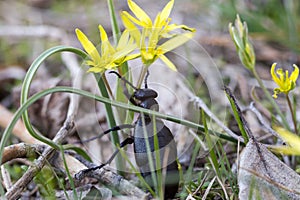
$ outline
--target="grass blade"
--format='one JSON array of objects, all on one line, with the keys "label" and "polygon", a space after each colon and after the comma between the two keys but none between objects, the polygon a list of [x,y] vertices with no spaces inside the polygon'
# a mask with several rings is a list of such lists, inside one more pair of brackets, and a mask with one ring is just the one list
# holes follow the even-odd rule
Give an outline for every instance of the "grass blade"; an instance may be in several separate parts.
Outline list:
[{"label": "grass blade", "polygon": [[[30,86],[34,76],[36,72],[41,65],[47,58],[56,53],[66,51],[75,53],[83,58],[87,57],[87,54],[81,50],[73,47],[63,46],[57,46],[47,50],[41,54],[34,60],[27,72],[23,82],[21,93],[20,105],[22,106],[27,100],[29,95]],[[49,139],[45,137],[41,134],[37,133],[31,125],[27,110],[26,109],[22,115],[22,118],[27,129],[32,136],[37,139],[43,142],[56,149],[59,149],[59,146],[54,143]]]},{"label": "grass blade", "polygon": [[230,102],[233,112],[235,119],[238,124],[238,126],[241,132],[242,136],[244,139],[245,144],[247,144],[249,140],[248,137],[247,133],[244,127],[244,123],[241,117],[239,116],[242,114],[238,107],[234,97],[233,96],[233,95],[229,89],[230,88],[225,88],[226,95],[228,99]]}]

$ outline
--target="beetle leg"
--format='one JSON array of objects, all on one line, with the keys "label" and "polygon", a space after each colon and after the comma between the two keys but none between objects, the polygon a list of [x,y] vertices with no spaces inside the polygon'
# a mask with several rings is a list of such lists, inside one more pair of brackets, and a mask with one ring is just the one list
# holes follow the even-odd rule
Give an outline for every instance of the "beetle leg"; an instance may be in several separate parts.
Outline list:
[{"label": "beetle leg", "polygon": [[144,81],[144,85],[146,85],[143,87],[148,88],[148,86],[147,81],[150,74],[148,68],[146,74]]},{"label": "beetle leg", "polygon": [[[104,163],[98,166],[86,169],[85,169],[81,171],[76,174],[75,173],[75,178],[80,179],[85,176],[88,175],[86,174],[92,171],[96,171],[94,170],[100,169],[106,165],[110,164],[117,154],[119,153],[120,149],[117,149],[109,159]],[[128,137],[130,138],[126,138],[122,143],[121,141],[120,148],[122,148],[129,144],[132,144],[134,141],[133,137]]]},{"label": "beetle leg", "polygon": [[135,91],[139,89],[137,88],[131,83],[123,77],[118,73],[115,71],[111,71],[108,73],[111,73],[117,75],[119,79],[121,79],[123,82],[123,92],[124,94],[129,100],[133,105],[138,106],[138,105],[135,101],[133,97],[133,95],[130,95],[128,90],[126,86],[126,84],[127,84],[132,87]]},{"label": "beetle leg", "polygon": [[134,128],[135,125],[129,124],[125,124],[117,126],[116,126],[107,130],[103,132],[98,135],[88,139],[76,142],[75,143],[75,144],[80,143],[84,143],[89,142],[95,139],[103,137],[104,135],[109,133],[113,131],[116,131],[128,128]]}]

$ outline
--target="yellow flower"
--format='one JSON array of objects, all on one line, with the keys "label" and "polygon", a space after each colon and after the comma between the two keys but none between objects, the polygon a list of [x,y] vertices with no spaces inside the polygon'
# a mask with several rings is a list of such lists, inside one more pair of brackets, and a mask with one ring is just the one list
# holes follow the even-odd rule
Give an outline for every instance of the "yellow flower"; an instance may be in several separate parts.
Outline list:
[{"label": "yellow flower", "polygon": [[274,89],[274,93],[273,97],[276,98],[277,98],[277,94],[282,93],[288,94],[289,92],[290,91],[295,88],[297,79],[299,74],[299,68],[295,64],[293,65],[294,69],[294,70],[289,77],[289,73],[286,69],[285,74],[281,68],[276,70],[276,74],[275,72],[275,68],[277,64],[278,63],[274,63],[271,68],[271,75],[274,81],[279,87]]},{"label": "yellow flower", "polygon": [[[156,59],[160,58],[168,67],[176,71],[176,67],[174,65],[164,54],[174,49],[183,44],[192,38],[194,34],[195,30],[183,25],[169,24],[171,20],[169,16],[174,4],[174,0],[171,0],[157,16],[153,23],[149,16],[135,3],[131,0],[128,0],[128,5],[135,17],[124,11],[120,14],[124,25],[130,32],[131,36],[136,40],[137,45],[140,50],[143,63],[148,66],[153,63]],[[185,30],[191,31],[183,34],[171,34],[170,32],[176,29],[180,29]],[[159,46],[159,41],[163,38],[171,38],[168,40]],[[141,32],[136,25],[142,27]]]},{"label": "yellow flower", "polygon": [[280,136],[286,144],[287,145],[277,146],[270,146],[269,148],[273,151],[279,153],[281,153],[287,155],[300,155],[300,137],[296,135],[281,127],[274,127],[274,129]]},{"label": "yellow flower", "polygon": [[86,36],[83,32],[78,29],[75,30],[78,39],[85,50],[89,54],[90,60],[87,60],[85,63],[91,67],[87,72],[101,73],[109,69],[115,69],[123,63],[127,61],[136,58],[141,54],[136,54],[128,55],[137,47],[133,40],[130,36],[129,32],[126,30],[123,32],[117,45],[116,48],[112,46],[108,39],[107,35],[103,27],[99,25],[100,36],[101,40],[101,55],[93,44]]}]

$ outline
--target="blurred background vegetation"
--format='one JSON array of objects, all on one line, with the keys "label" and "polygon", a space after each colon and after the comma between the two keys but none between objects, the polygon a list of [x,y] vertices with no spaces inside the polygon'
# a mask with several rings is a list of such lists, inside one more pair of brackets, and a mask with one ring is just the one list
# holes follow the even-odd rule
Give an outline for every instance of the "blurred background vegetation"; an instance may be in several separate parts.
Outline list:
[{"label": "blurred background vegetation", "polygon": [[[180,23],[184,23],[196,28],[199,33],[206,36],[211,35],[217,35],[228,36],[228,23],[233,21],[238,12],[242,19],[248,24],[250,34],[253,39],[261,39],[273,48],[286,52],[291,52],[290,57],[278,58],[294,63],[299,61],[295,54],[299,53],[299,8],[300,1],[294,0],[203,0],[181,0],[176,1],[172,16],[174,21]],[[89,0],[84,3],[80,1],[62,0],[29,0],[27,1],[0,1],[0,8],[1,12],[0,17],[1,30],[0,35],[0,49],[1,53],[0,58],[0,69],[11,65],[19,65],[26,68],[33,58],[44,49],[53,45],[63,43],[64,41],[45,40],[38,37],[33,37],[27,38],[19,32],[19,37],[9,36],[10,32],[14,31],[7,25],[14,26],[53,26],[61,29],[70,34],[70,44],[80,46],[75,39],[74,29],[78,27],[87,32],[90,38],[96,42],[98,41],[98,31],[95,27],[101,23],[106,29],[110,28],[109,14],[105,0]],[[150,14],[161,8],[168,1],[151,1],[141,0],[137,3],[148,10]],[[127,5],[125,0],[114,1],[117,12],[127,9]],[[43,47],[38,48],[42,41]],[[253,45],[258,48],[259,52],[259,45]],[[216,43],[219,38],[215,37]],[[279,59],[275,57],[274,60]]]}]

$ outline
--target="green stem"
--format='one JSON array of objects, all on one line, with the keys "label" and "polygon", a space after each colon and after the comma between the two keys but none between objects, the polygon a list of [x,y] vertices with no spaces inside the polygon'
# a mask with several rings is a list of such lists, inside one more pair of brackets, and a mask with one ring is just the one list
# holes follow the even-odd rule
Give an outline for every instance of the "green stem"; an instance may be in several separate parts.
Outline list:
[{"label": "green stem", "polygon": [[[49,49],[40,54],[38,58],[35,59],[29,68],[23,81],[22,89],[21,93],[20,104],[21,106],[26,103],[27,99],[28,99],[31,83],[36,73],[36,72],[41,65],[47,58],[56,53],[65,51],[70,52],[72,52],[82,57],[82,58],[86,58],[88,56],[86,53],[79,49],[73,47],[63,46],[57,46]],[[56,149],[60,149],[58,145],[54,143],[49,139],[45,137],[41,134],[35,131],[30,122],[30,121],[27,109],[23,114],[22,117],[24,123],[29,133],[35,138],[47,144]]]},{"label": "green stem", "polygon": [[66,161],[64,149],[62,145],[59,145],[62,158],[63,162],[66,172],[67,175],[70,183],[71,189],[72,187],[73,195],[73,199],[79,199],[78,196],[78,195],[75,188],[75,184],[73,178],[70,173],[69,168],[67,164],[67,161]]},{"label": "green stem", "polygon": [[294,130],[296,135],[298,134],[297,125],[296,116],[294,115],[296,115],[293,110],[292,104],[288,95],[287,93],[286,95],[286,99],[288,103],[288,107],[289,107],[291,113],[294,126]]},{"label": "green stem", "polygon": [[152,155],[149,139],[149,138],[146,127],[145,120],[145,115],[141,113],[141,117],[143,126],[143,132],[145,140],[145,144],[147,156],[149,162],[148,164],[150,168],[151,172],[151,178],[153,182],[153,186],[155,191],[158,191],[157,183],[158,181],[157,182],[156,172],[155,174],[156,169],[154,167],[154,161]]},{"label": "green stem", "polygon": [[102,77],[104,84],[106,87],[109,94],[110,98],[114,100],[114,95],[113,94],[110,86],[105,75],[105,72],[104,74],[103,72]]},{"label": "green stem", "polygon": [[[219,167],[218,159],[214,150],[214,145],[212,141],[211,137],[208,132],[208,128],[206,120],[206,116],[205,112],[201,109],[201,115],[202,121],[205,131],[205,137],[209,150],[210,157],[212,162],[211,164],[214,165],[215,171],[217,176],[220,177],[221,177]],[[244,139],[246,143],[248,141]]]},{"label": "green stem", "polygon": [[[112,108],[111,104],[105,104],[106,114],[106,116],[108,123],[110,127],[115,127],[116,125],[116,124]],[[96,79],[98,83],[98,86],[103,97],[108,98],[109,98],[109,93],[108,95],[107,89],[105,85],[105,81],[103,80],[103,76],[99,75],[100,74],[95,74]],[[113,144],[114,144],[114,152],[117,148],[115,147],[120,144],[119,135],[118,137],[117,131],[112,131],[110,134],[111,139]],[[120,172],[124,171],[121,169],[124,169],[123,166],[122,158],[119,156],[117,156],[116,159],[116,166],[118,171]]]},{"label": "green stem", "polygon": [[113,35],[115,44],[117,44],[117,42],[119,39],[120,31],[116,16],[114,7],[113,0],[107,0],[107,4],[108,4],[109,11],[111,22]]},{"label": "green stem", "polygon": [[142,68],[142,70],[137,83],[137,88],[141,88],[141,86],[145,76],[148,69],[149,65],[144,65]]},{"label": "green stem", "polygon": [[254,67],[252,71],[252,72],[258,82],[258,83],[262,89],[270,103],[271,103],[276,112],[281,118],[282,122],[286,129],[290,130],[290,128],[287,121],[285,117],[278,106],[273,98],[267,89],[264,85],[261,79],[257,73]]}]

